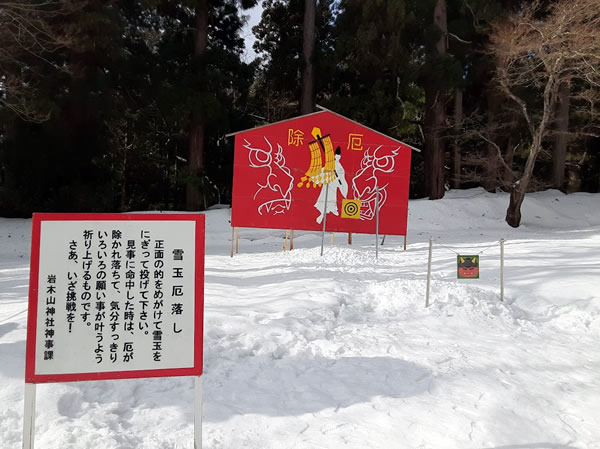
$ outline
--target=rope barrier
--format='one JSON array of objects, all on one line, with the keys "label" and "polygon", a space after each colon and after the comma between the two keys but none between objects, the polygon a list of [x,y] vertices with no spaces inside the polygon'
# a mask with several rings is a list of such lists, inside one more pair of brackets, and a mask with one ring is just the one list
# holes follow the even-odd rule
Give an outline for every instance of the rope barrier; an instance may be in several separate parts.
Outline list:
[{"label": "rope barrier", "polygon": [[[451,247],[443,244],[436,240],[433,241],[438,245],[451,251],[458,255],[460,255],[460,253],[454,250],[456,249],[453,248],[459,249],[457,250],[462,250],[462,248],[454,247]],[[480,255],[487,251],[487,250],[498,247],[498,245],[488,245],[482,248],[485,248],[483,249],[478,253],[475,255]]]},{"label": "rope barrier", "polygon": [[[427,278],[425,308],[429,307],[431,271],[433,238],[429,238]],[[500,250],[500,301],[504,301],[504,254],[505,240],[501,239],[498,243]],[[446,249],[460,256],[460,254],[454,248],[460,249],[460,248],[448,246],[436,241],[437,245]],[[497,246],[495,245],[487,245],[476,255],[480,255],[488,250]]]}]

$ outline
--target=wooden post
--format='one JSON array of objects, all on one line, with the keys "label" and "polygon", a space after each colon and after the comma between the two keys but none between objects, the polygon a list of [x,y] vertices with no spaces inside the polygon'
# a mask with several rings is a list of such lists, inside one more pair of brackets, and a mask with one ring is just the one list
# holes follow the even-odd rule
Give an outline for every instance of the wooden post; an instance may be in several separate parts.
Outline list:
[{"label": "wooden post", "polygon": [[236,254],[239,253],[239,229],[240,228],[236,227]]},{"label": "wooden post", "polygon": [[352,245],[352,233],[348,233],[348,244],[351,245]]},{"label": "wooden post", "polygon": [[24,410],[23,433],[23,449],[34,449],[35,425],[36,384],[32,383],[25,383],[24,398]]},{"label": "wooden post", "polygon": [[375,241],[376,251],[376,259],[378,259],[378,248],[379,240],[378,242],[379,234],[379,188],[380,187],[376,186],[376,197],[375,201],[376,223],[376,237]]},{"label": "wooden post", "polygon": [[284,240],[283,251],[285,252],[287,248],[287,244],[289,236],[289,230],[286,230],[285,238]]},{"label": "wooden post", "polygon": [[429,254],[428,261],[427,278],[426,297],[426,301],[425,305],[426,309],[429,306],[430,288],[431,271],[432,253],[432,239],[430,236],[429,243]]},{"label": "wooden post", "polygon": [[408,236],[404,235],[404,248],[405,252],[407,248],[407,237]]},{"label": "wooden post", "polygon": [[505,240],[501,238],[500,243],[500,269],[501,293],[500,298],[503,303],[504,299],[504,246]]},{"label": "wooden post", "polygon": [[336,233],[332,232],[331,237],[331,242],[329,243],[333,244],[334,242],[334,238],[335,234]]},{"label": "wooden post", "polygon": [[202,420],[203,398],[203,381],[202,376],[195,376],[195,390],[194,407],[195,411],[194,418],[194,449],[202,449]]},{"label": "wooden post", "polygon": [[326,184],[326,188],[325,199],[323,214],[323,222],[322,233],[321,250],[320,255],[323,256],[324,239],[326,226],[327,214],[328,189],[329,185],[330,184]]},{"label": "wooden post", "polygon": [[291,232],[290,243],[290,251],[294,249],[294,231],[292,228]]},{"label": "wooden post", "polygon": [[230,257],[233,257],[234,253],[234,244],[235,236],[234,238],[235,228],[232,226],[231,247],[231,250]]},{"label": "wooden post", "polygon": [[383,246],[387,235],[384,235],[382,240],[381,245]]}]

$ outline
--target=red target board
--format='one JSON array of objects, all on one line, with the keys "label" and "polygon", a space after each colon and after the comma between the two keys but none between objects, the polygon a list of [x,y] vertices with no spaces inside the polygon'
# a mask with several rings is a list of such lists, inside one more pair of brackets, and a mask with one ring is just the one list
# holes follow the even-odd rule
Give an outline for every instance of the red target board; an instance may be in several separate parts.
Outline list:
[{"label": "red target board", "polygon": [[377,205],[379,206],[379,234],[406,235],[411,152],[411,147],[333,112],[325,110],[319,112],[245,131],[236,134],[232,210],[232,226],[321,231],[326,212],[326,231],[375,234]]}]

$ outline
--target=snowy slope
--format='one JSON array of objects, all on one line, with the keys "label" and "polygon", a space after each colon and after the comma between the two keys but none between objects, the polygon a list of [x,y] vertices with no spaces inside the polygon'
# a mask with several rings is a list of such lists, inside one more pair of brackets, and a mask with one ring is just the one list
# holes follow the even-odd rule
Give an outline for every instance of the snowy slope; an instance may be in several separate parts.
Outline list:
[{"label": "snowy slope", "polygon": [[[502,221],[509,197],[475,190],[451,191],[440,201],[417,200],[410,203],[408,250],[402,250],[402,237],[388,237],[375,260],[374,236],[354,236],[354,244],[348,247],[345,235],[327,236],[324,257],[320,257],[320,234],[297,231],[294,251],[282,252],[284,231],[241,229],[239,254],[230,259],[231,233],[228,208],[207,212],[204,408],[203,447],[212,449],[323,448],[373,448],[600,449],[600,263],[600,195],[578,194],[566,196],[554,190],[527,196],[523,209],[523,226],[512,230]],[[171,378],[38,385],[36,448],[116,449],[193,448],[193,379]],[[28,270],[31,221],[0,219],[0,449],[21,448]],[[456,280],[456,253],[481,255],[481,279]],[[431,307],[424,308],[429,237],[433,238]],[[505,238],[505,303],[500,303],[500,240]]]}]

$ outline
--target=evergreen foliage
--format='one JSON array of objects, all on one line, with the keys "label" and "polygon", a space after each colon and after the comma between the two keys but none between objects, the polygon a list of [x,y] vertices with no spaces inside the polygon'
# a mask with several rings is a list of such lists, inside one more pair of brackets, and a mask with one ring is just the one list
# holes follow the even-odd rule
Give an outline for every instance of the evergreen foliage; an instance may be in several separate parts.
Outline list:
[{"label": "evergreen foliage", "polygon": [[[231,200],[233,141],[224,134],[299,115],[301,97],[304,0],[262,0],[262,20],[254,28],[256,61],[244,62],[244,41],[240,32],[244,23],[244,10],[255,5],[258,0],[125,0],[117,2],[94,0],[0,1],[0,216],[28,216],[35,211],[120,211],[186,208],[186,195],[195,190],[200,198],[199,208]],[[413,157],[412,197],[432,195],[431,185],[473,187],[508,190],[527,161],[533,139],[514,108],[493,82],[499,61],[489,52],[491,31],[529,3],[513,0],[444,0],[447,31],[432,20],[440,0],[321,0],[317,1],[315,50],[312,59],[316,103],[426,151]],[[562,178],[564,191],[598,191],[600,183],[599,130],[590,127],[589,112],[596,109],[574,94],[582,91],[576,78],[571,86],[571,109],[561,109],[568,117],[568,130],[586,129],[585,138],[567,138],[567,157],[552,159],[554,140],[544,139],[528,190],[549,188]],[[539,87],[525,82],[517,90],[534,120],[545,112]],[[199,129],[201,165],[192,167],[190,135]],[[198,52],[199,15],[203,11],[207,14],[205,50]],[[537,11],[540,23],[549,19],[554,1]],[[429,161],[432,135],[440,151]],[[435,104],[437,122],[426,111]],[[432,181],[432,163],[440,165]],[[552,117],[549,130],[558,129]]]}]

